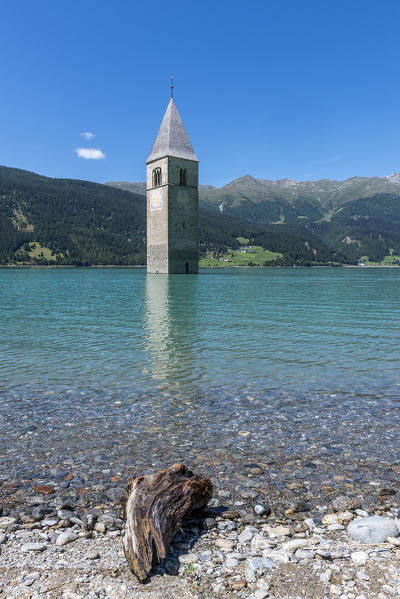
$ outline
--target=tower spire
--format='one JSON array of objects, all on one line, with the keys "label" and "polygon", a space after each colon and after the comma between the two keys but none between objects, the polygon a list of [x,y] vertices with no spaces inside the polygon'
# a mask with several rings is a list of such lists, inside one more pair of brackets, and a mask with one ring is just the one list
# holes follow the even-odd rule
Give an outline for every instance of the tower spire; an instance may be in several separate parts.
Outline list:
[{"label": "tower spire", "polygon": [[172,73],[170,76],[170,80],[171,98],[173,98],[174,81],[174,76]]}]

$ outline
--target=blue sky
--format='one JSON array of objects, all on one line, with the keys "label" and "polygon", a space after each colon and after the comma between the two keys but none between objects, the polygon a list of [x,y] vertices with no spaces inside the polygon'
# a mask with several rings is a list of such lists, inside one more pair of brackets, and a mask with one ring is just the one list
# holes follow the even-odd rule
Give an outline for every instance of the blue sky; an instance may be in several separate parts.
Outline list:
[{"label": "blue sky", "polygon": [[[394,1],[290,0],[236,2],[224,0],[137,2],[133,0],[0,0],[1,27],[0,44],[0,164],[34,171],[48,176],[85,179],[102,182],[113,180],[144,181],[146,160],[169,99],[169,74],[175,73],[175,100],[200,161],[200,182],[218,186],[247,173],[266,179],[290,178],[299,180],[325,178],[341,179],[356,175],[381,176],[400,170],[400,2]],[[77,148],[100,150],[106,157],[98,159],[78,157]],[[96,136],[88,140],[80,135],[86,131]]]}]

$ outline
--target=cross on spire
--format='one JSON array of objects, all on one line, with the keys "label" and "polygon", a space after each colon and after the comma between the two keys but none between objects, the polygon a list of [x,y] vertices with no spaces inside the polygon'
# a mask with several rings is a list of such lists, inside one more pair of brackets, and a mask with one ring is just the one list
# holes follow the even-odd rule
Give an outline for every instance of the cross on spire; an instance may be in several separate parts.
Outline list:
[{"label": "cross on spire", "polygon": [[171,98],[173,98],[174,81],[174,76],[172,73],[170,76],[170,81],[171,81],[170,85],[171,93]]}]

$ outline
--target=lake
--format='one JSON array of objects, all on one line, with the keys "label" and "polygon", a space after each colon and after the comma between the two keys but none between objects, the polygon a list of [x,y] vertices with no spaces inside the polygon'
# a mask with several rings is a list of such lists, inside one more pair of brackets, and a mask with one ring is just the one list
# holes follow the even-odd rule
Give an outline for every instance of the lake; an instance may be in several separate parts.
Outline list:
[{"label": "lake", "polygon": [[[180,460],[219,478],[220,485],[235,487],[240,479],[247,488],[273,481],[277,492],[285,486],[281,479],[286,461],[300,455],[297,469],[318,495],[322,479],[330,481],[338,469],[354,479],[356,469],[359,487],[368,489],[370,477],[389,483],[380,466],[382,451],[393,464],[399,462],[400,329],[399,325],[400,269],[366,268],[269,268],[203,269],[198,276],[147,275],[144,269],[114,268],[5,268],[0,270],[1,343],[0,348],[0,432],[7,437],[6,449],[0,456],[0,470],[17,479],[29,476],[29,480],[56,479],[61,465],[75,463],[88,477],[87,485],[106,468],[128,478],[132,471],[146,471]],[[254,482],[247,481],[246,464],[268,460],[273,456],[277,468]]]},{"label": "lake", "polygon": [[83,269],[1,269],[0,274],[0,313],[2,334],[0,368],[0,386],[4,389],[26,388],[105,389],[122,392],[160,389],[166,393],[248,393],[279,393],[291,390],[305,393],[315,391],[343,392],[358,391],[397,392],[400,381],[398,362],[400,355],[400,269],[319,268],[203,270],[199,276],[147,276],[144,269],[103,268]]}]

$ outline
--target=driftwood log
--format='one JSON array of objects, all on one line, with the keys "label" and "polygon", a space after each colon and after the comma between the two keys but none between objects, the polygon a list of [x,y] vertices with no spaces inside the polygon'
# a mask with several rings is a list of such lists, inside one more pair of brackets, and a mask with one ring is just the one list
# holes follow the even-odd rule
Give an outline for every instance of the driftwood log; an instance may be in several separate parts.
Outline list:
[{"label": "driftwood log", "polygon": [[201,510],[211,498],[212,492],[212,485],[210,479],[195,474],[182,464],[175,464],[168,469],[161,470],[152,475],[135,477],[127,486],[128,498],[126,506],[126,526],[123,541],[124,552],[132,572],[136,575],[140,582],[144,582],[153,567],[166,557],[168,547],[175,535],[181,528],[183,518],[193,512]]}]

